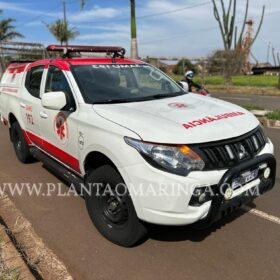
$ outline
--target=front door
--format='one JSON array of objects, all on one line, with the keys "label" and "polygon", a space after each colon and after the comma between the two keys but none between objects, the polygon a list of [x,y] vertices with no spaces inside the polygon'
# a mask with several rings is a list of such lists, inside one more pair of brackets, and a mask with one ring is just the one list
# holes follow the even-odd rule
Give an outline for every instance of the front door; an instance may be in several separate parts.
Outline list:
[{"label": "front door", "polygon": [[76,103],[73,93],[67,78],[63,71],[58,68],[58,67],[50,65],[48,69],[46,80],[43,92],[52,92],[56,94],[55,92],[62,91],[66,94],[67,105],[61,110],[53,110],[42,107],[40,107],[41,127],[44,151],[68,167],[77,172],[80,173],[78,145],[78,115]]}]

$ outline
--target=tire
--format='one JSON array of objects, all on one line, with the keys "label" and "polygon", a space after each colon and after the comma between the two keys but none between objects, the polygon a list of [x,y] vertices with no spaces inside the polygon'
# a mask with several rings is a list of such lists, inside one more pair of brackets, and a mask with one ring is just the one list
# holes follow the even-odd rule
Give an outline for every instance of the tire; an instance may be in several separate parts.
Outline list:
[{"label": "tire", "polygon": [[18,122],[14,122],[11,127],[11,137],[16,155],[19,161],[20,161],[23,163],[29,163],[32,158],[31,154],[30,153],[29,147],[25,139],[24,135],[20,126]]},{"label": "tire", "polygon": [[[121,246],[128,247],[132,247],[141,241],[147,233],[147,229],[137,217],[130,195],[127,192],[123,194],[126,189],[124,182],[117,170],[109,165],[104,165],[91,172],[86,180],[86,186],[90,186],[90,190],[89,194],[85,194],[86,207],[92,221],[101,234],[110,241]],[[111,187],[112,192],[106,192],[109,190],[108,186]],[[96,183],[95,186],[92,184]],[[97,183],[102,183],[98,185]]]}]

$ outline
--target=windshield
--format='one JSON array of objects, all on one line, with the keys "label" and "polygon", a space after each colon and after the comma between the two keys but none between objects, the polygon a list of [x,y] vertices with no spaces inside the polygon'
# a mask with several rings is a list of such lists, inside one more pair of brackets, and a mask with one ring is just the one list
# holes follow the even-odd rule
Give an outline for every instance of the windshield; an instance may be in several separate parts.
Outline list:
[{"label": "windshield", "polygon": [[73,66],[73,73],[83,95],[85,102],[91,104],[114,103],[133,102],[150,100],[178,96],[186,93],[182,88],[160,71],[150,65],[126,64],[110,64],[106,65],[79,65]]}]

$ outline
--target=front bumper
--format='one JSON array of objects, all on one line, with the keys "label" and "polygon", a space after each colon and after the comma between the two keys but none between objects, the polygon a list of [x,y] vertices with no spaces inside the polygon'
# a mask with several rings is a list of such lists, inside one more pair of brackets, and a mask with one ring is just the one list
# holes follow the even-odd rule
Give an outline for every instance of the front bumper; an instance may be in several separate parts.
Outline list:
[{"label": "front bumper", "polygon": [[[264,154],[238,166],[231,169],[226,172],[220,181],[216,188],[215,195],[212,201],[211,206],[207,215],[205,218],[196,223],[197,228],[207,228],[216,221],[226,216],[242,206],[243,205],[251,201],[259,195],[264,193],[272,189],[275,183],[276,173],[276,160],[274,156],[270,154]],[[244,192],[236,196],[232,199],[228,201],[224,197],[223,186],[231,185],[233,179],[243,172],[249,169],[254,169],[258,167],[263,164],[266,164],[270,168],[271,172],[270,176],[266,179],[262,177],[255,180],[257,184],[254,186],[251,182],[251,189],[256,188],[257,192]],[[245,186],[242,188],[246,188],[246,185]]]},{"label": "front bumper", "polygon": [[[228,203],[223,203],[222,196],[217,193],[215,197],[211,200],[198,207],[190,206],[190,201],[194,191],[197,187],[208,186],[215,186],[216,188],[225,181],[229,174],[235,174],[243,168],[253,167],[261,160],[266,160],[270,162],[272,167],[271,177],[275,177],[275,159],[273,155],[274,149],[273,145],[270,141],[258,156],[250,161],[229,170],[224,170],[193,172],[186,177],[179,176],[164,172],[154,168],[144,161],[138,164],[120,169],[120,173],[129,189],[134,205],[137,214],[140,219],[149,223],[165,225],[184,225],[193,224],[198,222],[205,227],[209,225],[230,211],[230,206],[233,211],[238,205],[245,203],[255,197],[243,199],[242,195],[234,198]],[[174,186],[180,186],[183,191],[178,195],[166,192],[172,190]],[[243,186],[252,188],[257,187],[261,180],[257,179]],[[268,187],[264,187],[265,190],[273,187],[275,178],[274,178]],[[237,206],[234,204],[238,200]]]}]

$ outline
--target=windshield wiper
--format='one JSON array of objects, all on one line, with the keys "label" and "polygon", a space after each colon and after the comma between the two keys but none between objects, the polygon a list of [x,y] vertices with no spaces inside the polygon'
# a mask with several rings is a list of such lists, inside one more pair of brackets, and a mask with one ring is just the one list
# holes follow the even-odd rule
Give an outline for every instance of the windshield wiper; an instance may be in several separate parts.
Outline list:
[{"label": "windshield wiper", "polygon": [[93,104],[109,104],[120,103],[124,103],[131,102],[131,100],[123,99],[107,99],[109,100],[105,100],[93,102]]},{"label": "windshield wiper", "polygon": [[99,101],[93,102],[93,106],[95,104],[111,104],[124,103],[128,103],[146,101],[153,100],[157,99],[174,97],[179,96],[185,94],[180,92],[179,93],[167,94],[159,94],[143,97],[136,98],[130,99],[111,99]]},{"label": "windshield wiper", "polygon": [[179,92],[181,93],[164,94],[158,94],[151,96],[152,98],[157,99],[166,98],[175,97],[185,94],[183,93]]}]

